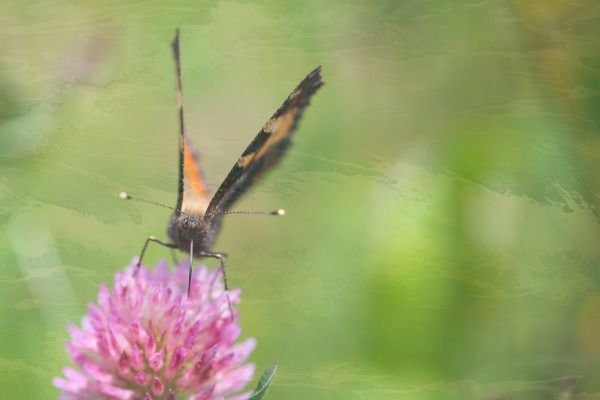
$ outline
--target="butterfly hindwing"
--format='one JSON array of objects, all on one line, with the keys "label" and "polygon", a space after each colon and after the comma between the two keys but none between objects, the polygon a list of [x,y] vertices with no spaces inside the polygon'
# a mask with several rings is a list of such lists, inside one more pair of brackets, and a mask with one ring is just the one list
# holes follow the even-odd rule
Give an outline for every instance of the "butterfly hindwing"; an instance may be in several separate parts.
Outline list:
[{"label": "butterfly hindwing", "polygon": [[295,130],[304,110],[309,103],[311,98],[323,84],[320,73],[321,68],[317,67],[306,76],[303,80],[292,92],[277,111],[267,122],[243,153],[218,189],[205,212],[211,214],[227,211],[234,203],[247,189],[253,183],[281,159],[291,142],[291,137]]},{"label": "butterfly hindwing", "polygon": [[179,136],[179,150],[180,154],[179,165],[179,185],[177,206],[176,209],[191,214],[204,214],[210,199],[210,193],[206,183],[198,154],[194,149],[190,139],[186,132],[184,121],[184,108],[182,87],[180,54],[179,43],[179,32],[178,30],[172,44],[172,48],[175,61],[177,77],[177,87],[180,135]]}]

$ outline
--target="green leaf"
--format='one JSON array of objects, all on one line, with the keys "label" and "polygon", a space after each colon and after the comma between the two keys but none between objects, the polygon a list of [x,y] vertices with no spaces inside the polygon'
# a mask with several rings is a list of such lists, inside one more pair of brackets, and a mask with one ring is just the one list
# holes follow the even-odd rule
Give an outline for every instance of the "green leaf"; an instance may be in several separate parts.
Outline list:
[{"label": "green leaf", "polygon": [[263,397],[272,381],[274,375],[278,367],[278,363],[273,363],[264,370],[259,380],[258,384],[256,388],[252,394],[247,400],[259,400]]}]

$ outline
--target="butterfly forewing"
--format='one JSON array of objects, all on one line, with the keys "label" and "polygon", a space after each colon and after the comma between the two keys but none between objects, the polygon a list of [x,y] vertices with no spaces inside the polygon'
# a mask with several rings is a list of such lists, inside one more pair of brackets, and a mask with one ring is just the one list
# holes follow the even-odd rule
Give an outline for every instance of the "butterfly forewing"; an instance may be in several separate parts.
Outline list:
[{"label": "butterfly forewing", "polygon": [[210,193],[206,183],[198,154],[194,149],[190,139],[187,134],[184,122],[184,107],[182,86],[181,69],[179,42],[179,31],[178,31],[172,43],[173,57],[174,55],[177,77],[177,94],[179,114],[179,148],[180,152],[179,175],[179,188],[177,206],[177,210],[180,210],[187,214],[204,214],[209,203],[210,197]]},{"label": "butterfly forewing", "polygon": [[183,156],[183,164],[180,168],[183,175],[183,195],[181,209],[185,214],[204,214],[209,203],[210,197],[210,192],[205,181],[199,158],[197,153],[192,146],[191,142],[188,137],[184,137]]},{"label": "butterfly forewing", "polygon": [[252,183],[259,179],[263,174],[279,161],[291,143],[291,137],[295,130],[304,110],[309,103],[311,98],[323,84],[320,73],[321,68],[317,67],[306,76],[303,80],[292,92],[277,111],[266,123],[240,157],[214,195],[206,211],[207,215],[227,211]]}]

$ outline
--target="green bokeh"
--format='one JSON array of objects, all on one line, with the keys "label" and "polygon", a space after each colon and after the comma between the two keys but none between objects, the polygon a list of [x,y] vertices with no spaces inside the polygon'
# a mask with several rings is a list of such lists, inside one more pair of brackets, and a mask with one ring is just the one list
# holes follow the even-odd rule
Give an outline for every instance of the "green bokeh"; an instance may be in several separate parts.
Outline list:
[{"label": "green bokeh", "polygon": [[[111,283],[113,273],[128,264],[150,233],[163,238],[169,210],[117,200],[121,189],[168,204],[175,204],[177,133],[173,68],[169,47],[175,28],[180,26],[188,126],[214,189],[255,133],[301,77],[321,63],[326,84],[306,113],[289,156],[236,206],[242,210],[287,209],[285,219],[232,215],[226,221],[216,249],[228,252],[230,285],[243,288],[242,321],[244,335],[257,337],[259,345],[251,358],[260,368],[276,360],[281,364],[267,399],[459,399],[600,399],[600,26],[598,1],[318,1],[60,2],[20,2],[3,0],[0,4],[0,399],[50,399],[59,395],[50,382],[68,362],[64,348],[67,322],[77,323],[96,294],[99,282]],[[150,248],[148,263],[170,256],[161,248]]]}]

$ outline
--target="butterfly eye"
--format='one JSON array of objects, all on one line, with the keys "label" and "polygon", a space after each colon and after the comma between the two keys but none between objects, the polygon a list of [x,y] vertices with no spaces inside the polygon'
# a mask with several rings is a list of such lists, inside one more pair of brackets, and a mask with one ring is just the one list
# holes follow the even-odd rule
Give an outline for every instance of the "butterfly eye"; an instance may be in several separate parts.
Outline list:
[{"label": "butterfly eye", "polygon": [[181,219],[179,223],[181,227],[181,228],[186,229],[190,228],[189,227],[189,219],[186,217],[185,217]]}]

